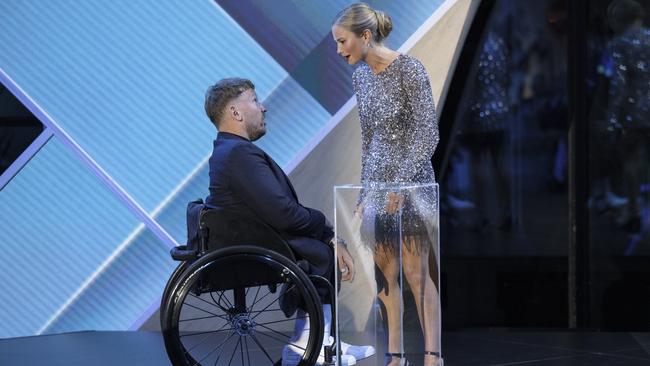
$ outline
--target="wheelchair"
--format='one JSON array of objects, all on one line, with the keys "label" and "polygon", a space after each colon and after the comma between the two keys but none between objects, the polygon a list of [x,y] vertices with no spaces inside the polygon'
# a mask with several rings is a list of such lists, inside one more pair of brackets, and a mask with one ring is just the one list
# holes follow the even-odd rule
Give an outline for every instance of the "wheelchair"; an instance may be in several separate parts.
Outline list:
[{"label": "wheelchair", "polygon": [[[203,208],[199,216],[199,243],[196,248],[189,245],[174,247],[171,251],[172,258],[180,263],[170,277],[164,290],[160,310],[161,328],[168,357],[174,366],[223,365],[282,365],[282,353],[285,345],[290,344],[294,331],[294,322],[300,317],[308,318],[309,332],[307,343],[293,344],[292,351],[301,352],[299,366],[316,365],[323,344],[324,324],[321,301],[313,282],[320,282],[329,288],[332,307],[332,319],[336,319],[335,312],[334,290],[328,280],[319,276],[307,275],[309,263],[296,257],[285,240],[267,224],[249,214],[232,210]],[[324,358],[319,359],[319,364],[332,364],[334,346],[326,346]],[[291,311],[287,303],[298,304],[302,311]]]}]

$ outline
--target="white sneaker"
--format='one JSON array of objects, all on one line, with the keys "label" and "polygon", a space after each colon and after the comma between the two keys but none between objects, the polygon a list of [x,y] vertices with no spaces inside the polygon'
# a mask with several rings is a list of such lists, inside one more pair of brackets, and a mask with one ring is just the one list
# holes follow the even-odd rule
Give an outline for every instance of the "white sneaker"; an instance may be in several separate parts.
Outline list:
[{"label": "white sneaker", "polygon": [[[370,345],[353,345],[340,341],[341,350],[341,354],[344,355],[354,356],[355,359],[358,360],[364,359],[373,355],[377,352],[374,347]],[[334,338],[330,335],[328,345],[330,345],[334,342]]]},{"label": "white sneaker", "polygon": [[[282,355],[282,366],[294,366],[298,365],[301,360],[304,353],[304,350],[294,345],[286,345],[283,350]],[[338,362],[338,366],[349,366],[356,365],[356,359],[354,356],[342,354],[341,358],[341,362]],[[317,366],[321,366],[325,364],[324,353],[323,348],[322,348],[316,363]],[[336,357],[334,357],[334,361],[336,364]]]}]

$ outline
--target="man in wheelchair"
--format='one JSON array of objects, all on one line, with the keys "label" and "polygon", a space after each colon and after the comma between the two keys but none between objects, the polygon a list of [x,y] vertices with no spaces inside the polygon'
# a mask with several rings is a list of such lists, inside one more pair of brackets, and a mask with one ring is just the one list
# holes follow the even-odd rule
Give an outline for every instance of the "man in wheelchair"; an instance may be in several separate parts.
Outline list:
[{"label": "man in wheelchair", "polygon": [[[342,281],[352,281],[355,274],[354,261],[344,246],[336,243],[332,226],[322,212],[301,205],[289,179],[271,157],[253,143],[266,133],[265,115],[266,109],[257,98],[253,83],[247,79],[229,78],[221,80],[207,90],[205,100],[206,113],[218,131],[209,165],[210,193],[206,200],[206,206],[216,208],[229,208],[247,212],[266,223],[282,235],[297,258],[305,260],[309,265],[308,274],[325,277],[332,285],[335,281],[334,264],[334,245],[338,245],[336,252]],[[309,322],[297,315],[293,337],[282,351],[282,365],[297,365],[300,361],[300,353],[296,348],[306,341],[309,331]],[[330,287],[313,282],[323,305],[324,329],[324,345],[331,345],[333,339],[330,333],[332,321]],[[356,360],[371,356],[376,352],[372,346],[356,346],[341,342],[341,365],[354,365]],[[301,312],[299,305],[291,301],[291,289],[283,288],[279,297],[282,310],[288,317],[296,311]],[[318,363],[323,363],[322,351]]]}]

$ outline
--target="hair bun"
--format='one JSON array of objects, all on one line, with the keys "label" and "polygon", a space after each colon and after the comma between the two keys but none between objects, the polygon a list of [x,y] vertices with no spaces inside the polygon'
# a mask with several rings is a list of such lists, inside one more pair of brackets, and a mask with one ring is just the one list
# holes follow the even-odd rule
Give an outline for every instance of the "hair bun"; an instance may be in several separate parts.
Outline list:
[{"label": "hair bun", "polygon": [[393,27],[391,18],[385,12],[381,11],[375,11],[377,18],[377,31],[380,38],[380,42],[387,38],[391,31]]},{"label": "hair bun", "polygon": [[352,4],[340,11],[337,15],[333,24],[340,26],[347,30],[352,32],[360,37],[366,29],[372,33],[373,41],[381,44],[389,35],[393,27],[391,18],[385,12],[381,11],[375,10],[365,3],[361,2],[357,2]]}]

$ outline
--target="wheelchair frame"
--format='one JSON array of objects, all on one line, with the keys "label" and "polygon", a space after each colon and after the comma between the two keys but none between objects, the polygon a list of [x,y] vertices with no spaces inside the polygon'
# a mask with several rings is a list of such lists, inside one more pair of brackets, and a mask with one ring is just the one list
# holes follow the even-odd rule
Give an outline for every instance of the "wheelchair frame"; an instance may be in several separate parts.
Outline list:
[{"label": "wheelchair frame", "polygon": [[[263,306],[262,297],[258,299],[261,287],[269,290],[263,298],[276,293],[278,285],[294,288],[300,300],[302,310],[308,314],[310,330],[307,346],[295,346],[303,351],[299,366],[315,365],[318,359],[323,341],[324,322],[320,298],[313,283],[320,282],[329,289],[332,308],[332,319],[336,319],[336,309],[334,289],[331,283],[323,277],[306,274],[304,262],[297,260],[287,242],[267,224],[249,214],[233,210],[205,208],[201,210],[199,222],[200,236],[198,247],[179,246],[171,249],[172,258],[181,262],[170,276],[162,296],[160,311],[161,326],[166,350],[174,366],[232,364],[234,360],[240,359],[242,366],[251,365],[251,354],[261,356],[259,351],[251,352],[250,348],[259,348],[269,365],[282,365],[282,359],[262,345],[261,336],[277,339],[289,336],[271,327],[289,320],[268,321],[264,324],[259,320],[272,315],[279,309],[268,310],[276,301],[280,307],[282,290],[277,299],[261,310],[252,310],[255,305]],[[205,351],[205,346],[188,344],[190,337],[204,336],[201,342],[206,343],[212,337],[217,337],[228,332],[228,337],[201,359],[192,347]],[[184,325],[203,320],[216,323],[222,326],[204,325],[212,330],[195,332],[181,329]],[[324,365],[332,365],[336,342],[324,348]],[[237,339],[229,360],[221,359],[225,347],[233,343]],[[208,316],[186,319],[181,319],[190,310]],[[213,363],[211,354],[217,353],[217,348],[219,353]],[[335,325],[333,321],[331,335],[335,335]]]}]

